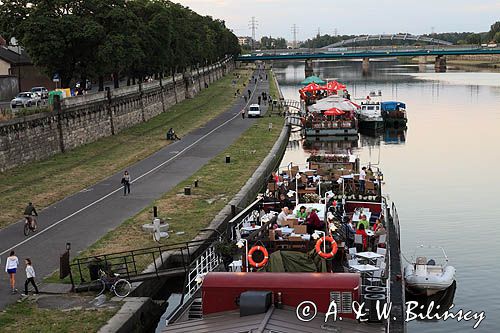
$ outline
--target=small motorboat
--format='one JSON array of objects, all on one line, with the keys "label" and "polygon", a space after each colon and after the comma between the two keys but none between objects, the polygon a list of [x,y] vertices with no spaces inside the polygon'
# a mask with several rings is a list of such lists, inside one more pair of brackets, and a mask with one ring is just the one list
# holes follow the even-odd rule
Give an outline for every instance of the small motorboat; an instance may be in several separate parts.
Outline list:
[{"label": "small motorboat", "polygon": [[[424,255],[414,256],[415,260],[407,265],[404,270],[404,274],[407,290],[412,293],[418,295],[424,295],[428,296],[433,295],[440,291],[444,290],[451,286],[455,280],[455,267],[448,265],[448,258],[442,247],[438,247],[441,249],[444,256],[444,261],[440,263],[435,262],[439,257],[433,257],[429,259]],[[422,249],[423,245],[419,248]]]}]

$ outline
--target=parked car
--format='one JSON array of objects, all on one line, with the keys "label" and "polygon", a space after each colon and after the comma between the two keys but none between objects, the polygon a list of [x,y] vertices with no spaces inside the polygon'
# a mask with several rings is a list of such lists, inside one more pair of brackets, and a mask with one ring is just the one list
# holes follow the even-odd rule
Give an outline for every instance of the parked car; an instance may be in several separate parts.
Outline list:
[{"label": "parked car", "polygon": [[248,117],[260,117],[261,115],[261,110],[259,105],[257,104],[251,104],[248,110]]},{"label": "parked car", "polygon": [[28,107],[36,105],[41,101],[41,99],[37,94],[30,92],[20,92],[15,98],[11,100],[11,106],[12,108],[21,107]]},{"label": "parked car", "polygon": [[48,89],[44,87],[33,87],[32,89],[31,87],[31,92],[36,94],[42,99],[47,99],[48,97]]}]

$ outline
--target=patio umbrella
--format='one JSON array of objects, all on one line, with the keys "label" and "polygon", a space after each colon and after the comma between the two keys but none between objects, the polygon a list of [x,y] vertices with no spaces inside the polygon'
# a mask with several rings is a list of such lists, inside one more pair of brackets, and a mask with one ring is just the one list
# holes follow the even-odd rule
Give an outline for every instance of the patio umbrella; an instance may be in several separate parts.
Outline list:
[{"label": "patio umbrella", "polygon": [[307,85],[313,83],[319,84],[322,85],[326,83],[326,82],[317,76],[313,76],[315,75],[308,77],[300,83],[303,85]]},{"label": "patio umbrella", "polygon": [[324,115],[329,116],[339,116],[344,114],[346,112],[342,110],[334,107],[329,109],[324,112]]},{"label": "patio umbrella", "polygon": [[319,84],[313,83],[311,83],[309,84],[300,90],[300,91],[305,92],[313,92],[319,90],[323,89],[322,88]]},{"label": "patio umbrella", "polygon": [[323,88],[330,91],[336,91],[345,89],[346,87],[345,85],[334,80],[327,83]]}]

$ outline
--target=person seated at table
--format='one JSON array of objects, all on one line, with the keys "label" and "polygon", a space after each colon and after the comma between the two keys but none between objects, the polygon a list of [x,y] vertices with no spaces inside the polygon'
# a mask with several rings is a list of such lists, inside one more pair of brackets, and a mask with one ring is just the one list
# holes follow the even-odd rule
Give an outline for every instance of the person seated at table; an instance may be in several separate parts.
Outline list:
[{"label": "person seated at table", "polygon": [[306,208],[305,206],[301,206],[299,210],[300,211],[297,211],[296,216],[299,220],[300,219],[306,220],[307,216]]},{"label": "person seated at table", "polygon": [[363,247],[363,251],[365,251],[367,247],[367,242],[368,236],[365,230],[365,228],[364,224],[358,224],[358,229],[356,232],[356,234],[362,235]]},{"label": "person seated at table", "polygon": [[375,223],[373,227],[373,231],[376,232],[382,225],[383,227],[383,225],[380,219],[376,219]]},{"label": "person seated at table", "polygon": [[361,225],[363,225],[364,228],[362,229],[367,230],[369,227],[369,221],[367,220],[365,215],[361,215],[357,225],[357,229],[359,230]]},{"label": "person seated at table", "polygon": [[281,212],[279,213],[276,222],[276,224],[279,226],[277,227],[281,227],[285,225],[287,220],[287,216],[289,215],[289,211],[288,207],[283,207]]},{"label": "person seated at table", "polygon": [[282,208],[286,207],[290,209],[294,207],[293,206],[289,198],[283,193],[281,193],[279,197],[280,199],[280,208]]},{"label": "person seated at table", "polygon": [[322,230],[324,227],[324,223],[322,222],[317,214],[317,209],[313,208],[306,220],[307,230],[308,233],[312,235],[315,229],[316,230]]},{"label": "person seated at table", "polygon": [[352,248],[354,244],[354,236],[356,233],[356,231],[354,227],[353,226],[352,221],[347,221],[347,222],[342,224],[344,231],[344,232],[346,239],[346,243],[348,247],[348,248]]},{"label": "person seated at table", "polygon": [[[374,234],[375,237],[373,237],[374,239],[374,244],[373,248],[378,247],[379,241],[381,235],[386,235],[387,233],[387,232],[383,224],[381,222],[380,225],[376,230]],[[386,246],[382,246],[380,247],[384,247]]]}]

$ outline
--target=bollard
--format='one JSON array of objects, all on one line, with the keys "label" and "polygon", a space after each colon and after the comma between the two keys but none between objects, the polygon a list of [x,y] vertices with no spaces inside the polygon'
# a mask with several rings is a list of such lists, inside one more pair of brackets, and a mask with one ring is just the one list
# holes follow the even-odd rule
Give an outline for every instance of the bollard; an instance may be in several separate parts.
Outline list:
[{"label": "bollard", "polygon": [[153,206],[153,216],[154,218],[158,217],[158,210],[157,206]]},{"label": "bollard", "polygon": [[191,188],[189,187],[185,187],[184,190],[184,194],[187,195],[191,195]]},{"label": "bollard", "polygon": [[194,185],[194,187],[198,187],[198,180],[195,180]]},{"label": "bollard", "polygon": [[226,163],[230,163],[230,156],[228,155],[226,155],[225,163],[226,161]]},{"label": "bollard", "polygon": [[231,211],[232,217],[236,216],[236,207],[235,205],[231,205]]}]

